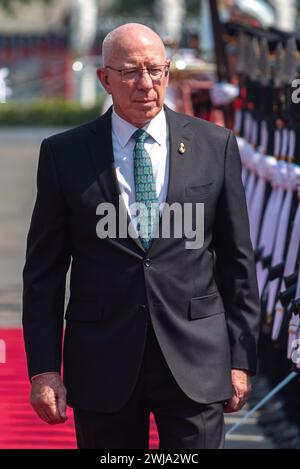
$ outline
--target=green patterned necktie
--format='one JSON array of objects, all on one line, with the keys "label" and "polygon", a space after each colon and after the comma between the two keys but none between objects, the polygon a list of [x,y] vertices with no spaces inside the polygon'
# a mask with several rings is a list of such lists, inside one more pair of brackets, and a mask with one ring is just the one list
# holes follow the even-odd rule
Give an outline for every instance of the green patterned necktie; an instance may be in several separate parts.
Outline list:
[{"label": "green patterned necktie", "polygon": [[156,187],[151,160],[144,146],[144,142],[150,136],[144,129],[139,129],[132,135],[136,142],[133,153],[134,165],[134,173],[135,187],[136,203],[143,204],[137,218],[140,230],[139,228],[140,239],[146,251],[149,249],[155,225],[156,217],[158,213],[158,200],[156,194]]}]

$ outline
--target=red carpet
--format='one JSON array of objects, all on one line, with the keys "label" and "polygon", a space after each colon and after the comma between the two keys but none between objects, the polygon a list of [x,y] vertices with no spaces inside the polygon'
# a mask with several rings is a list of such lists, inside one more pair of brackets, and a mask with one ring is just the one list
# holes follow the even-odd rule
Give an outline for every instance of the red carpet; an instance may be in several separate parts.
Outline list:
[{"label": "red carpet", "polygon": [[[29,403],[30,385],[27,374],[25,354],[22,333],[22,329],[16,328],[14,329],[0,329],[0,339],[4,340],[6,345],[6,364],[0,363],[0,449],[71,449],[76,448],[76,443],[72,409],[68,408],[67,414],[69,419],[65,424],[52,426],[45,423],[38,418]],[[149,448],[153,449],[158,448],[158,437],[155,422],[151,413],[150,428],[150,441]]]}]

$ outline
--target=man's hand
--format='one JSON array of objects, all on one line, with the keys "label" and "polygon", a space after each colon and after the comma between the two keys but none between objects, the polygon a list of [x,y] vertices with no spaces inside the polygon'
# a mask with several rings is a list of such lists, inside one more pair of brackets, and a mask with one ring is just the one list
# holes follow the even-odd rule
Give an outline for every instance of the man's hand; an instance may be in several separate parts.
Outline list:
[{"label": "man's hand", "polygon": [[67,420],[66,411],[66,390],[59,374],[55,372],[48,372],[33,378],[32,383],[30,399],[30,403],[40,418],[44,421],[51,425],[63,423]]},{"label": "man's hand", "polygon": [[232,369],[231,371],[233,394],[231,398],[228,402],[224,407],[224,412],[227,413],[236,412],[240,410],[244,405],[248,396],[251,391],[251,380],[249,372],[244,370]]}]

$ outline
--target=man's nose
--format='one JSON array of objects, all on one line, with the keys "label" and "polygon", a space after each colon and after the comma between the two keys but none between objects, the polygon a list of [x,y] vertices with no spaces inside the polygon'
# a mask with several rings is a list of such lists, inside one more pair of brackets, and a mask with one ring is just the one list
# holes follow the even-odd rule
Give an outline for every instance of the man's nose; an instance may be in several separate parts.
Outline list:
[{"label": "man's nose", "polygon": [[140,72],[137,83],[138,88],[146,89],[150,89],[153,87],[153,83],[151,78],[147,69],[144,69],[140,71]]}]

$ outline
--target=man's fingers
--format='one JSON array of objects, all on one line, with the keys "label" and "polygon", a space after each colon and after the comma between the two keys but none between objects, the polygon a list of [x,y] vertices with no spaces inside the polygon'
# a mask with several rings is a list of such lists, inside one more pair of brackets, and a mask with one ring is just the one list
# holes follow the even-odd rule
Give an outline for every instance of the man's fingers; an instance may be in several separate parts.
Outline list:
[{"label": "man's fingers", "polygon": [[59,412],[56,402],[50,405],[43,405],[43,408],[49,419],[53,424],[58,423],[62,423],[67,419],[62,418]]},{"label": "man's fingers", "polygon": [[66,409],[66,404],[65,400],[61,399],[59,399],[58,402],[58,412],[60,416],[64,421],[67,420]]},{"label": "man's fingers", "polygon": [[60,389],[57,393],[57,394],[54,398],[55,400],[49,404],[44,403],[43,406],[44,410],[51,421],[51,422],[56,423],[63,423],[67,420],[66,411],[66,394],[63,389]]},{"label": "man's fingers", "polygon": [[32,404],[33,407],[36,412],[41,419],[49,424],[60,423],[60,417],[58,413],[54,407],[50,405],[50,407],[47,403],[41,402],[38,404]]},{"label": "man's fingers", "polygon": [[45,410],[42,406],[37,405],[33,403],[32,402],[32,406],[39,418],[49,424],[52,424],[51,418],[48,416]]},{"label": "man's fingers", "polygon": [[52,374],[52,375],[37,377],[33,383],[30,401],[33,407],[41,419],[50,424],[56,424],[63,423],[67,420],[66,413],[66,390],[59,376]]},{"label": "man's fingers", "polygon": [[63,421],[67,420],[66,411],[66,393],[64,388],[62,387],[58,390],[57,397],[57,408],[60,416]]},{"label": "man's fingers", "polygon": [[231,413],[239,411],[244,405],[245,403],[245,398],[238,398],[237,396],[233,396],[224,407],[223,411],[225,412],[223,413]]},{"label": "man's fingers", "polygon": [[224,406],[224,410],[223,408],[224,413],[230,413],[235,411],[236,404],[235,400],[237,399],[234,397],[232,398],[231,398],[228,402],[226,406]]},{"label": "man's fingers", "polygon": [[248,372],[244,370],[232,369],[231,373],[232,381],[232,386],[233,394],[231,398],[225,406],[224,404],[224,413],[238,412],[244,405],[251,391],[251,383],[250,376]]}]

